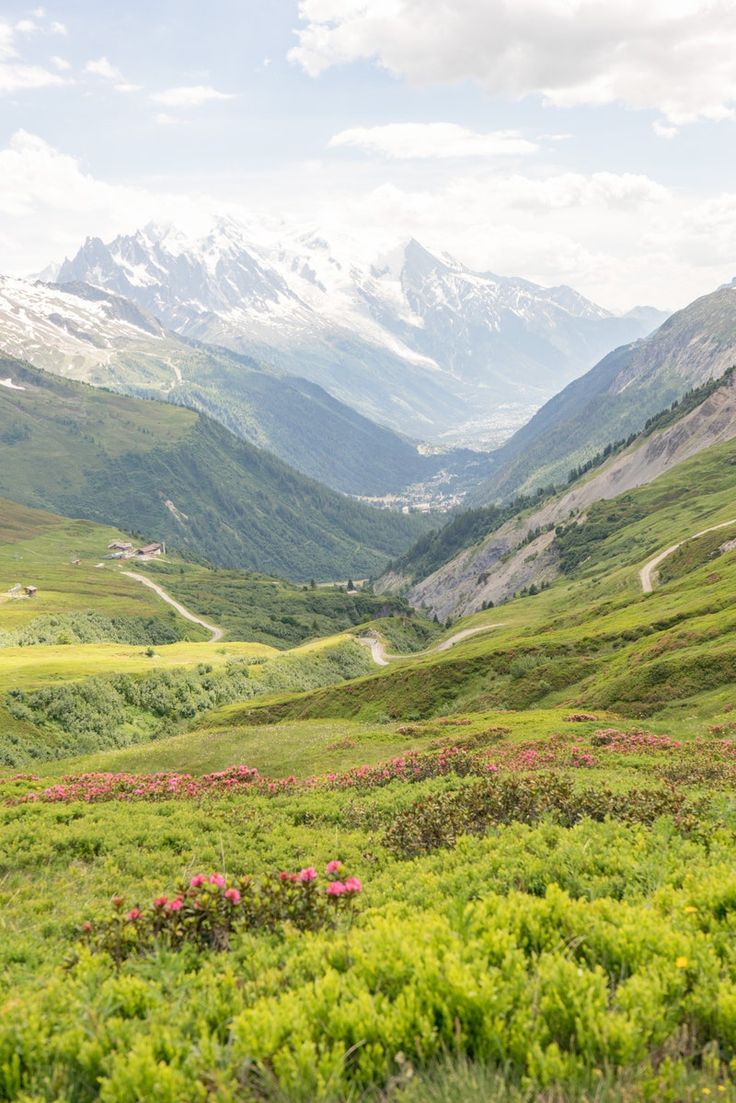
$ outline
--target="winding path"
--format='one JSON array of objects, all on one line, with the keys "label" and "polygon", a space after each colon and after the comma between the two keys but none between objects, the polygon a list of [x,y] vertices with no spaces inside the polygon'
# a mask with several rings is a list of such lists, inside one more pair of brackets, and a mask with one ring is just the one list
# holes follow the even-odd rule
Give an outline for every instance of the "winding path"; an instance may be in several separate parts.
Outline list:
[{"label": "winding path", "polygon": [[211,624],[192,613],[184,606],[170,595],[160,586],[144,575],[128,571],[122,571],[121,573],[143,584],[154,591],[165,602],[170,605],[185,619],[203,627],[211,633],[211,638],[210,642],[215,643],[222,639],[224,635],[224,629]]},{"label": "winding path", "polygon": [[639,572],[639,578],[644,593],[652,593],[654,586],[656,569],[663,561],[680,548],[683,544],[714,531],[736,525],[736,518],[728,521],[712,526],[698,532],[671,546],[646,563]]},{"label": "winding path", "polygon": [[462,640],[471,636],[491,630],[502,626],[506,622],[498,622],[493,624],[485,625],[461,630],[442,642],[429,649],[404,655],[395,655],[387,654],[383,641],[376,635],[356,637],[357,642],[370,648],[374,662],[378,665],[385,667],[392,661],[429,655],[436,653],[447,651]]}]

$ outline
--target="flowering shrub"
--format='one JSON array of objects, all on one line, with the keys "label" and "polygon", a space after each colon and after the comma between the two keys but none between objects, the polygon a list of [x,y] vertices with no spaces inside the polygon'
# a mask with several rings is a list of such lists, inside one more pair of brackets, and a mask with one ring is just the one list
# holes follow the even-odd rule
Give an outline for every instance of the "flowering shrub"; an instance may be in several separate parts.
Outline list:
[{"label": "flowering shrub", "polygon": [[363,885],[357,877],[345,875],[347,871],[338,859],[327,864],[328,884],[323,886],[314,867],[306,867],[297,872],[282,872],[258,881],[249,876],[233,879],[220,872],[194,875],[187,883],[180,883],[174,896],[159,895],[149,905],[128,907],[123,896],[112,896],[112,914],[99,920],[85,920],[81,927],[82,939],[93,951],[108,953],[117,964],[133,954],[145,952],[160,944],[174,949],[190,944],[200,950],[229,950],[231,935],[238,930],[272,930],[286,922],[301,930],[316,930],[334,924],[339,916],[351,913]]},{"label": "flowering shrub", "polygon": [[92,803],[114,800],[135,801],[157,801],[175,799],[192,799],[235,792],[251,791],[269,796],[321,786],[330,789],[369,789],[384,786],[396,780],[414,782],[450,774],[461,776],[485,772],[485,760],[457,747],[444,747],[438,752],[410,752],[376,765],[364,765],[339,773],[329,773],[322,777],[298,778],[292,775],[278,779],[264,778],[255,768],[244,765],[230,767],[198,778],[186,773],[165,772],[143,775],[128,773],[89,773],[67,776],[62,781],[39,791],[31,791],[18,799],[22,802],[66,803],[76,801]]}]

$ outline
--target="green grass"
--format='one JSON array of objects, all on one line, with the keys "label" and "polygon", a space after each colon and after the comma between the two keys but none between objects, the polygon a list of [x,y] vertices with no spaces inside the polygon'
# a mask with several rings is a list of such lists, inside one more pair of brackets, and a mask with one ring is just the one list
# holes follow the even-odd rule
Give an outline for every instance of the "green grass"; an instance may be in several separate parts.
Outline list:
[{"label": "green grass", "polygon": [[401,618],[409,624],[405,634],[407,643],[418,634],[427,639],[432,636],[433,628],[425,618],[418,615],[402,598],[375,594],[362,590],[356,594],[347,593],[343,585],[318,586],[291,583],[282,579],[251,572],[208,568],[189,563],[160,561],[144,564],[142,569],[190,609],[225,628],[228,638],[260,642],[284,649],[297,646],[307,640],[340,633],[378,618]]}]

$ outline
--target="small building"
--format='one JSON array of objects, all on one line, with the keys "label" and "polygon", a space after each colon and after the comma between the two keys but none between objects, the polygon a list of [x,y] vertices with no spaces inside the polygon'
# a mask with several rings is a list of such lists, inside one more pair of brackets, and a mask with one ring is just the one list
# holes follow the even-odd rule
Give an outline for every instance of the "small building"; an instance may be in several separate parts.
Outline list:
[{"label": "small building", "polygon": [[161,543],[152,543],[137,549],[135,555],[141,557],[150,557],[159,556],[165,552],[165,546]]},{"label": "small building", "polygon": [[132,544],[128,542],[124,542],[115,540],[108,544],[108,550],[113,551],[127,552],[132,550]]},{"label": "small building", "polygon": [[28,597],[32,597],[38,592],[37,587],[32,585],[29,585],[24,588],[25,593]]}]

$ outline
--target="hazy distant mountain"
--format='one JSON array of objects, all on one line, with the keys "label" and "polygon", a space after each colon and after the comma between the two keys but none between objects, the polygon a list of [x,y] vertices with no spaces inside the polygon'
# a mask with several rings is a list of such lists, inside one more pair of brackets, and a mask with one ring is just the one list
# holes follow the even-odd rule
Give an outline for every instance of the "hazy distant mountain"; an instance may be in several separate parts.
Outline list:
[{"label": "hazy distant mountain", "polygon": [[122,297],[78,282],[60,286],[0,277],[0,353],[28,360],[37,367],[61,375],[127,393],[162,398],[209,413],[242,438],[271,451],[302,472],[346,493],[377,496],[397,491],[412,483],[426,481],[448,466],[455,472],[478,467],[472,455],[433,456],[420,454],[415,444],[385,427],[373,423],[311,381],[270,369],[243,355],[195,343],[163,327],[153,314]]},{"label": "hazy distant mountain", "polygon": [[324,386],[330,393],[373,419],[419,439],[439,440],[447,432],[454,441],[495,435],[497,444],[552,395],[614,347],[645,334],[655,322],[649,315],[616,317],[566,287],[543,288],[529,282],[473,272],[452,259],[436,257],[413,240],[374,264],[361,263],[346,242],[335,247],[314,233],[269,236],[262,228],[247,229],[230,218],[219,218],[203,237],[191,238],[173,228],[154,225],[106,244],[96,238],[88,239],[75,257],[61,265],[58,282],[83,281],[135,301],[181,334],[246,353]]},{"label": "hazy distant mountain", "polygon": [[593,456],[601,447],[641,429],[646,419],[683,395],[688,389],[720,375],[736,363],[736,283],[702,297],[675,314],[648,337],[615,350],[550,401],[494,455],[495,470],[488,481],[474,495],[479,502],[490,501],[539,484],[557,482],[566,477],[570,469]]}]

